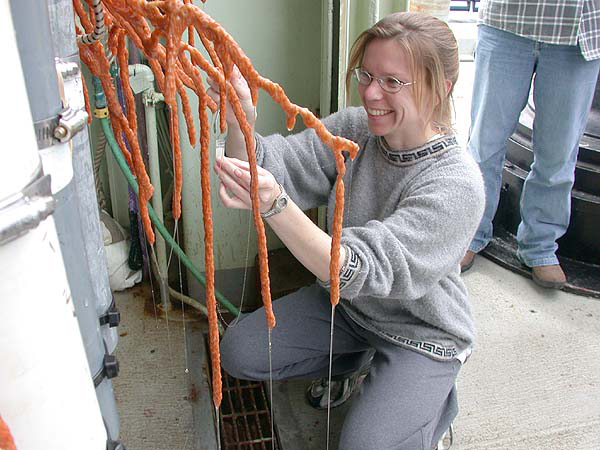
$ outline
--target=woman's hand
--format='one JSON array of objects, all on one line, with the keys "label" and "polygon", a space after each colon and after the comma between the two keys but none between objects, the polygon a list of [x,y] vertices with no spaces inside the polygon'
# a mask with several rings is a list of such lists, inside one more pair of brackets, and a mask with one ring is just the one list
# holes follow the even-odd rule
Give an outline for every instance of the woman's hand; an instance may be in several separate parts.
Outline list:
[{"label": "woman's hand", "polygon": [[[267,219],[271,228],[297,259],[309,270],[321,280],[326,281],[330,279],[329,274],[331,238],[308,218],[291,199],[286,208],[279,214],[274,215]],[[232,158],[222,157],[215,164],[214,169],[221,181],[219,196],[223,204],[228,208],[251,209],[249,163]],[[275,200],[281,192],[279,185],[272,174],[261,167],[257,167],[260,205],[260,212],[264,213],[272,207]],[[346,256],[346,251],[343,246],[340,250],[339,263],[341,268]]]},{"label": "woman's hand", "polygon": [[[219,196],[225,207],[238,209],[252,209],[250,189],[251,176],[248,162],[233,158],[223,157],[216,161],[214,169],[221,182],[219,190]],[[258,178],[259,197],[260,203],[259,208],[261,213],[268,211],[272,206],[274,201],[281,192],[279,185],[272,174],[269,171],[257,166]]]},{"label": "woman's hand", "polygon": [[[230,81],[236,93],[251,129],[253,134],[256,118],[256,110],[252,103],[251,93],[247,82],[242,75],[237,66],[234,65],[231,76]],[[228,98],[226,105],[226,120],[228,128],[228,138],[230,133],[235,132],[241,135],[241,130],[238,122]],[[206,93],[220,106],[220,91],[218,82],[208,77],[207,81],[210,86]]]}]

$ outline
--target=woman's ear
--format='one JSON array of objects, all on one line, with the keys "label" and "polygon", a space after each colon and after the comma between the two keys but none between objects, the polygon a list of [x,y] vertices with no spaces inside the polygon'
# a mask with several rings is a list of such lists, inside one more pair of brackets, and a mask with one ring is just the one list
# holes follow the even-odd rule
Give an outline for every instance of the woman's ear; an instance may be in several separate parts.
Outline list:
[{"label": "woman's ear", "polygon": [[451,91],[452,87],[453,86],[451,81],[449,80],[445,80],[446,94],[447,95],[449,95],[450,91]]}]

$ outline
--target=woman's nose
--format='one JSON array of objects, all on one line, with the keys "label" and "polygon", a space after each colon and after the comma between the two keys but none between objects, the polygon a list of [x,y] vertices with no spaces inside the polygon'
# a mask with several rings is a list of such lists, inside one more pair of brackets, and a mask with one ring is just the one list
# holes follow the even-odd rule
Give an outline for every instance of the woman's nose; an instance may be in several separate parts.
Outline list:
[{"label": "woman's nose", "polygon": [[373,79],[369,85],[364,88],[364,95],[365,99],[373,100],[382,98],[383,94],[383,89],[382,91],[381,87],[376,79]]}]

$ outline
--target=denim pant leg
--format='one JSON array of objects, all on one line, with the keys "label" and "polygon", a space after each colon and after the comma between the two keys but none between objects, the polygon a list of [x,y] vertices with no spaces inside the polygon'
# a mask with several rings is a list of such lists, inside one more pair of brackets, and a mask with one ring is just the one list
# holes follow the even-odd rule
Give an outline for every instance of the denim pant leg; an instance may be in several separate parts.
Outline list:
[{"label": "denim pant leg", "polygon": [[520,207],[522,221],[519,226],[517,235],[519,259],[529,266],[551,265],[559,263],[555,254],[557,247],[556,240],[565,233],[569,225],[571,193],[580,139],[585,127],[593,98],[600,65],[600,61],[585,61],[578,46],[540,44],[534,86],[535,117],[533,127],[533,145],[534,161],[524,184]]},{"label": "denim pant leg", "polygon": [[473,89],[471,112],[471,129],[467,149],[479,165],[485,183],[486,203],[482,220],[470,247],[471,251],[480,252],[492,238],[492,221],[498,205],[501,184],[502,170],[506,149],[507,140],[514,131],[520,114],[527,102],[535,64],[534,41],[481,24],[478,30],[478,39],[475,58],[475,79]]}]

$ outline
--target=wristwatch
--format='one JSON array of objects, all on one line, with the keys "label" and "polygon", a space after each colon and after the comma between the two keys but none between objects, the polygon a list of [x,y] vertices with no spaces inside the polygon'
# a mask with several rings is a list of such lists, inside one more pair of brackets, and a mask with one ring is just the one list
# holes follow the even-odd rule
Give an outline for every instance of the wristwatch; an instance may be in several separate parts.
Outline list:
[{"label": "wristwatch", "polygon": [[263,213],[261,213],[261,217],[264,219],[271,217],[276,214],[280,213],[282,210],[286,208],[289,202],[289,198],[282,185],[279,183],[280,193],[275,199],[270,209]]}]

